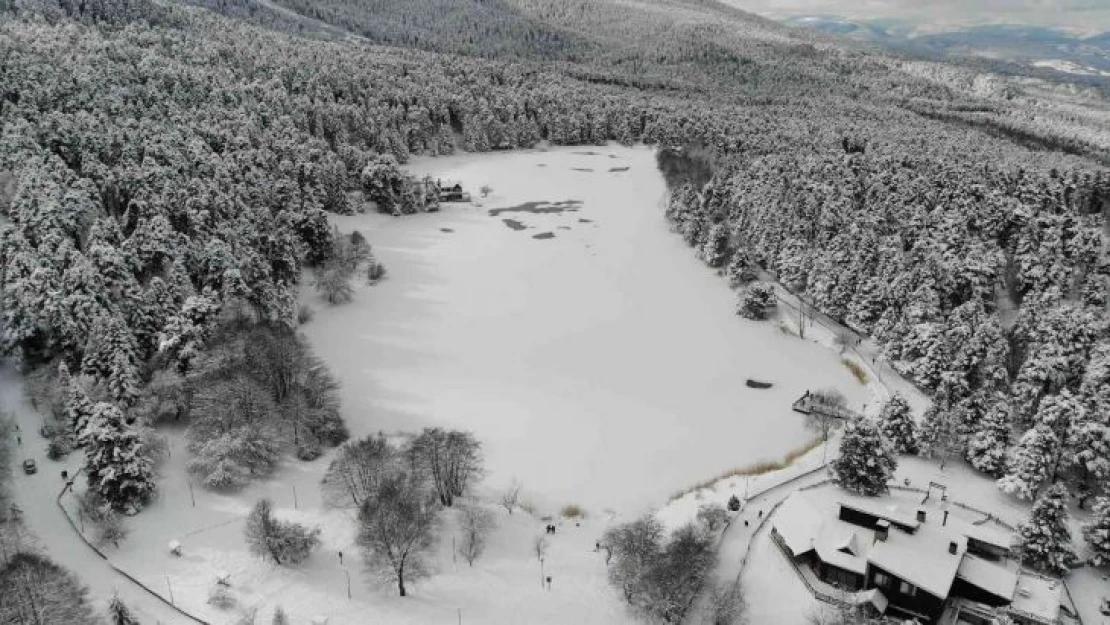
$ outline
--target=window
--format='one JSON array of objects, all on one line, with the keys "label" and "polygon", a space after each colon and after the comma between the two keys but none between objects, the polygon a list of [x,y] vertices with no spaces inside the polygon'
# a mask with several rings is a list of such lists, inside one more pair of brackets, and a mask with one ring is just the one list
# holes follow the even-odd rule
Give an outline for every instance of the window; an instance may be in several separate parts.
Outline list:
[{"label": "window", "polygon": [[916,595],[916,587],[904,581],[900,583],[899,589],[900,593],[911,597]]},{"label": "window", "polygon": [[874,575],[874,584],[879,587],[883,587],[884,588],[888,586],[890,582],[890,577],[885,574],[877,571]]}]

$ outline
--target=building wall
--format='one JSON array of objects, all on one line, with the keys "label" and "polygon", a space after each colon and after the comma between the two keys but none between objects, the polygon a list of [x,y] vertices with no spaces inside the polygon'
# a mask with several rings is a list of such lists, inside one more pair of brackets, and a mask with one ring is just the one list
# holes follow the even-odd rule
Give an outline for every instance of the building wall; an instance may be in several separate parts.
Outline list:
[{"label": "building wall", "polygon": [[[921,588],[916,588],[913,594],[903,593],[901,587],[904,580],[893,574],[869,563],[866,578],[866,589],[879,588],[889,601],[890,605],[923,615],[934,621],[940,617],[944,610],[945,598],[940,598],[930,594]],[[877,583],[878,573],[890,579],[885,585]]]},{"label": "building wall", "polygon": [[854,572],[845,570],[824,562],[817,559],[815,570],[819,579],[828,583],[849,591],[855,592],[863,589],[864,581],[864,576]]}]

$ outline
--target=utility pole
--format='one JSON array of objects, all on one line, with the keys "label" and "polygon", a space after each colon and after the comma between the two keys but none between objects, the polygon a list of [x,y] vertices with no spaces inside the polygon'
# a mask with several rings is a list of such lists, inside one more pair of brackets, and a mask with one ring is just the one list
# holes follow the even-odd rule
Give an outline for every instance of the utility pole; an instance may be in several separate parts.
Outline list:
[{"label": "utility pole", "polygon": [[352,599],[351,584],[349,570],[345,568],[344,570],[346,575],[348,600]]},{"label": "utility pole", "polygon": [[294,508],[296,509],[298,508],[298,504],[297,493],[295,484],[292,485],[292,486],[294,502]]},{"label": "utility pole", "polygon": [[173,595],[172,587],[168,574],[164,574],[167,585],[168,590],[170,597],[170,603],[175,606],[174,593]]},{"label": "utility pole", "polygon": [[193,487],[190,479],[187,483],[192,505],[195,509],[195,497]]}]

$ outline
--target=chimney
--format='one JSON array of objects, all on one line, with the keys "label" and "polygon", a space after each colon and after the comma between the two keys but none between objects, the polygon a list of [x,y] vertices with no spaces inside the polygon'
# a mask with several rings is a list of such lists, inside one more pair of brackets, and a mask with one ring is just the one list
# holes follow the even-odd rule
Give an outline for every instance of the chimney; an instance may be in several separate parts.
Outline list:
[{"label": "chimney", "polygon": [[948,509],[944,510],[944,515],[942,525],[946,526],[949,513]]},{"label": "chimney", "polygon": [[923,509],[917,509],[917,521],[922,524],[926,522],[926,511]]},{"label": "chimney", "polygon": [[958,544],[954,541],[950,541],[948,550],[950,554],[954,555],[957,554],[958,548]]},{"label": "chimney", "polygon": [[875,542],[885,542],[888,537],[890,526],[890,522],[884,519],[880,519],[876,524],[875,535]]}]

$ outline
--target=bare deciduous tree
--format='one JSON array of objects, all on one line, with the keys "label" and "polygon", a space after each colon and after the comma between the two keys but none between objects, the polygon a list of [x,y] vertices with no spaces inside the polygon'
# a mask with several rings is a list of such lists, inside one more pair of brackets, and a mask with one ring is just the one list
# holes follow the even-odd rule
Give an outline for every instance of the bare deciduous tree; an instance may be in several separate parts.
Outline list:
[{"label": "bare deciduous tree", "polygon": [[410,459],[414,470],[424,472],[430,479],[443,505],[451,506],[455,498],[463,495],[472,478],[480,474],[482,470],[482,461],[481,444],[471,433],[454,430],[444,430],[440,428],[427,428],[412,441],[409,450]]},{"label": "bare deciduous tree", "polygon": [[511,516],[513,509],[517,506],[520,496],[521,486],[520,482],[514,479],[512,483],[501,493],[500,505],[506,509]]},{"label": "bare deciduous tree", "polygon": [[487,511],[481,508],[476,504],[471,504],[462,508],[460,518],[460,528],[461,538],[458,549],[460,555],[464,557],[470,566],[484,551],[487,543],[488,535],[495,527],[494,519]]},{"label": "bare deciduous tree", "polygon": [[429,491],[418,475],[398,474],[387,478],[371,498],[364,501],[359,511],[360,528],[357,542],[364,551],[366,561],[370,567],[396,583],[400,596],[407,596],[405,582],[428,574],[425,558],[435,540],[435,528],[441,507],[436,494]]},{"label": "bare deciduous tree", "polygon": [[322,481],[322,488],[325,501],[330,505],[337,507],[357,507],[374,495],[384,478],[398,470],[397,452],[384,436],[370,436],[363,439],[349,442],[340,448],[328,468]]}]

